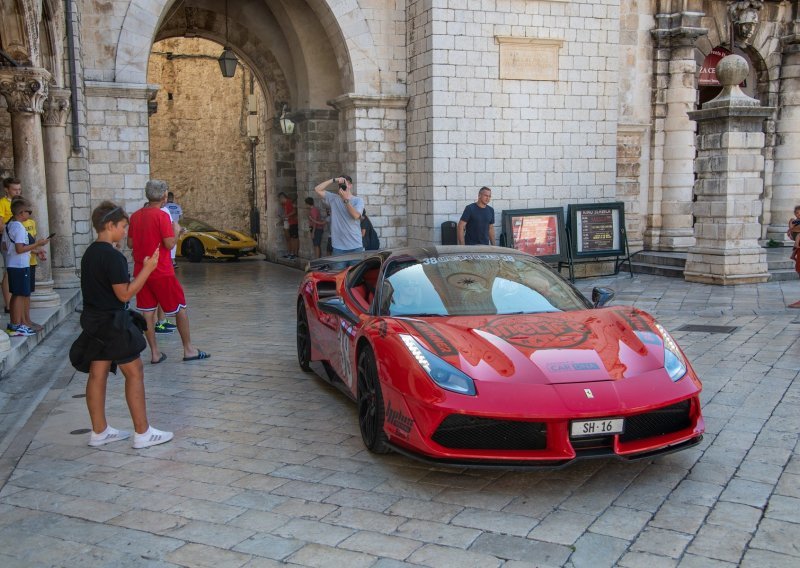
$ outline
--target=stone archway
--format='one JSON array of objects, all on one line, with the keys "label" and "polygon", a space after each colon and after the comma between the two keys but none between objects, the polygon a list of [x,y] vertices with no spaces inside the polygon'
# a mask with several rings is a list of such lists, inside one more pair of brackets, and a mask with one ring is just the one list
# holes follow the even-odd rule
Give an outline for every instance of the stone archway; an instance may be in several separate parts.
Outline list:
[{"label": "stone archway", "polygon": [[[259,110],[259,154],[266,157],[255,161],[261,166],[255,176],[258,186],[261,239],[269,256],[277,256],[280,232],[274,225],[278,191],[290,193],[300,202],[311,193],[312,181],[318,178],[317,167],[327,174],[341,169],[337,131],[339,124],[338,114],[327,106],[327,102],[351,90],[356,81],[348,48],[349,40],[356,46],[356,60],[361,61],[359,71],[372,78],[369,59],[371,36],[356,25],[350,27],[356,39],[344,38],[339,18],[364,21],[358,2],[329,3],[319,0],[302,2],[283,0],[258,0],[228,4],[227,42],[247,69],[251,70],[264,95],[264,103]],[[226,44],[225,3],[221,0],[194,1],[192,8],[173,2],[159,2],[162,12],[159,19],[152,14],[152,8],[144,15],[145,3],[134,0],[122,28],[115,66],[116,80],[146,83],[147,77],[142,75],[141,51],[127,46],[142,43],[148,34],[156,41],[172,37],[194,36]],[[295,135],[291,138],[283,136],[277,126],[277,118],[285,106],[297,124]],[[321,149],[325,159],[319,159]]]},{"label": "stone archway", "polygon": [[[347,0],[330,4],[324,0],[246,0],[229,7],[229,25],[241,25],[240,32],[262,21],[252,15],[269,13],[287,37],[287,45],[293,48],[291,60],[282,64],[282,68],[306,69],[309,76],[323,69],[326,62],[326,53],[331,54],[335,62],[334,70],[340,79],[338,91],[334,96],[369,85],[374,85],[374,77],[378,69],[369,53],[373,46],[370,29],[364,29],[366,19],[357,0]],[[161,31],[169,28],[168,22],[175,15],[174,8],[181,3],[177,0],[132,0],[123,22],[115,55],[114,74],[116,82],[142,84],[146,82],[149,53],[152,42],[167,36],[158,37]],[[199,13],[214,14],[216,20],[224,13],[224,2],[220,0],[207,0],[194,3]],[[318,51],[319,42],[301,42],[309,37],[303,30],[308,28],[309,16],[324,33],[321,40],[327,42],[325,51]],[[241,39],[231,38],[237,53],[248,53],[248,48]],[[224,26],[217,26],[211,39],[224,44]],[[212,31],[209,22],[198,22],[197,28]],[[309,82],[307,78],[297,80],[298,84]],[[243,20],[237,22],[237,13]],[[256,38],[250,38],[254,45]]]}]

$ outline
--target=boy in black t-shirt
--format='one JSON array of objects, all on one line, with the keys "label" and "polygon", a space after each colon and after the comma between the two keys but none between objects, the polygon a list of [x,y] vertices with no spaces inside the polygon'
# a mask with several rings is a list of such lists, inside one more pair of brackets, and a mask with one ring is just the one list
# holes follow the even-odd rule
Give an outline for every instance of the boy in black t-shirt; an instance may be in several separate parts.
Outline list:
[{"label": "boy in black t-shirt", "polygon": [[146,345],[142,332],[127,308],[127,303],[142,287],[157,265],[160,256],[157,248],[151,257],[146,257],[141,271],[134,280],[130,281],[127,258],[113,246],[125,237],[129,218],[122,208],[106,200],[92,212],[92,224],[98,234],[98,239],[88,247],[81,261],[81,286],[84,308],[81,318],[82,333],[70,350],[70,360],[77,370],[89,373],[86,389],[86,402],[92,424],[89,446],[98,446],[128,438],[131,433],[113,428],[108,424],[105,414],[105,398],[108,375],[119,366],[125,378],[125,395],[135,430],[133,448],[143,448],[167,442],[172,439],[173,433],[158,430],[149,425],[146,412],[143,365],[140,356]]}]

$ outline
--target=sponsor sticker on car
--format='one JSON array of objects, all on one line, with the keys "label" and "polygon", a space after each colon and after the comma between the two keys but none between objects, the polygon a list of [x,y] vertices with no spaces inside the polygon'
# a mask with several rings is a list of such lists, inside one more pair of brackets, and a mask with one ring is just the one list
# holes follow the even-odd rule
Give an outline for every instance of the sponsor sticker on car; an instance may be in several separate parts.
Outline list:
[{"label": "sponsor sticker on car", "polygon": [[580,437],[604,435],[619,434],[623,433],[624,429],[624,418],[607,418],[609,419],[575,421],[571,422],[570,433],[571,437],[576,438]]}]

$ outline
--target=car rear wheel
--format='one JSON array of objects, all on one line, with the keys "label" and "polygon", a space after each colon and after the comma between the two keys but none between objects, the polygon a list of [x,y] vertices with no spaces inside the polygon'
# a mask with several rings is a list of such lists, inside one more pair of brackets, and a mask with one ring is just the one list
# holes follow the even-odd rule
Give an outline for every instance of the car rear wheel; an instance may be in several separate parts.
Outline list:
[{"label": "car rear wheel", "polygon": [[202,244],[198,239],[190,237],[183,242],[181,249],[181,254],[191,262],[195,263],[201,261],[205,252]]},{"label": "car rear wheel", "polygon": [[358,409],[359,425],[363,442],[369,451],[379,454],[389,453],[388,439],[384,430],[384,403],[374,353],[370,347],[365,347],[358,356]]},{"label": "car rear wheel", "polygon": [[298,305],[297,312],[297,319],[296,336],[298,361],[300,368],[304,371],[310,371],[311,340],[306,311],[304,304],[302,302]]}]

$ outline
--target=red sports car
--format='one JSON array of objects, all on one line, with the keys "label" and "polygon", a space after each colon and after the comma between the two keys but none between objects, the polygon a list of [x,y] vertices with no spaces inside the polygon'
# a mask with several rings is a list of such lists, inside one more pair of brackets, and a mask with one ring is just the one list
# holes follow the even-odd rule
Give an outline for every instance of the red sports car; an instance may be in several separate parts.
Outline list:
[{"label": "red sports car", "polygon": [[701,441],[704,428],[699,398],[701,383],[670,334],[648,314],[632,307],[601,307],[614,295],[610,289],[595,288],[591,304],[570,284],[533,256],[508,248],[439,246],[375,251],[312,261],[300,286],[297,307],[297,349],[300,368],[314,371],[340,388],[357,403],[360,430],[366,447],[377,454],[393,450],[427,461],[450,465],[557,466],[585,457],[642,458],[690,447]]}]

